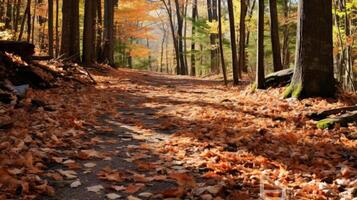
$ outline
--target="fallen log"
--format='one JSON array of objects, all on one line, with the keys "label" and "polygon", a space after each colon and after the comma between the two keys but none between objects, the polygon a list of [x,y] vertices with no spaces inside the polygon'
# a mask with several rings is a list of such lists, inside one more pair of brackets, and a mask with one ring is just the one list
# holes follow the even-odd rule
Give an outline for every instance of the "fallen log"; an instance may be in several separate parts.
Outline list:
[{"label": "fallen log", "polygon": [[31,60],[43,61],[47,61],[53,59],[53,57],[49,56],[31,56]]},{"label": "fallen log", "polygon": [[317,126],[318,128],[323,129],[328,129],[333,128],[336,124],[340,124],[342,126],[347,126],[349,122],[350,123],[357,122],[357,110],[354,111],[345,113],[345,114],[338,116],[330,118],[328,118],[318,121]]},{"label": "fallen log", "polygon": [[350,111],[354,111],[357,110],[357,105],[353,106],[346,107],[333,109],[329,110],[326,110],[321,112],[317,112],[311,113],[307,115],[308,117],[314,120],[321,120],[331,115],[334,115],[342,113],[342,114]]},{"label": "fallen log", "polygon": [[31,57],[35,52],[35,46],[32,44],[27,42],[19,41],[12,41],[0,40],[0,52],[6,52],[14,54],[20,56],[25,60],[27,60],[31,58]]},{"label": "fallen log", "polygon": [[284,70],[283,70],[276,72],[270,74],[265,77],[265,86],[268,87],[279,87],[283,86],[288,85],[291,81],[294,71],[293,69],[286,69]]},{"label": "fallen log", "polygon": [[28,84],[32,87],[37,88],[48,88],[52,86],[54,81],[54,77],[47,72],[39,68],[29,64],[25,62],[19,57],[8,53],[4,53],[0,52],[0,79],[4,80],[7,79],[14,85],[23,85]]}]

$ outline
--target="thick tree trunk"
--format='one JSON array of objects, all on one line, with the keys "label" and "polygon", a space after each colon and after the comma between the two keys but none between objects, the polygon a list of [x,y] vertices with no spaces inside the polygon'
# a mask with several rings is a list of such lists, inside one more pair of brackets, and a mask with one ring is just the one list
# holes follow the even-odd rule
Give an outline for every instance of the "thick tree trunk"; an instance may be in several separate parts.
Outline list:
[{"label": "thick tree trunk", "polygon": [[265,89],[265,77],[264,58],[264,0],[258,0],[258,31],[257,29],[258,34],[257,51],[257,62],[256,75],[256,79],[257,89]]},{"label": "thick tree trunk", "polygon": [[193,0],[192,5],[192,35],[191,52],[191,76],[196,76],[196,65],[195,48],[195,38],[194,38],[196,33],[195,26],[196,21],[198,16],[198,9],[197,0]]},{"label": "thick tree trunk", "polygon": [[95,54],[96,46],[96,42],[95,44],[96,36],[96,12],[97,4],[96,6],[97,1],[93,0],[86,0],[85,3],[85,13],[84,20],[83,39],[83,43],[82,62],[87,66],[92,64],[95,63],[96,59],[96,52]]},{"label": "thick tree trunk", "polygon": [[49,56],[53,57],[54,53],[53,52],[53,35],[54,37],[53,28],[53,0],[48,0],[48,52]]},{"label": "thick tree trunk", "polygon": [[105,0],[104,3],[104,37],[103,52],[103,56],[101,60],[102,60],[112,66],[114,66],[114,5],[114,0]]},{"label": "thick tree trunk", "polygon": [[280,43],[279,36],[278,13],[277,15],[277,4],[276,0],[269,0],[270,14],[270,29],[272,46],[273,60],[273,68],[275,72],[278,71],[282,70],[283,68],[281,61]]},{"label": "thick tree trunk", "polygon": [[60,44],[59,31],[59,0],[56,0],[56,26],[55,24],[56,29],[55,27],[56,33],[56,41],[55,56],[58,57],[59,55]]},{"label": "thick tree trunk", "polygon": [[239,62],[238,60],[239,69],[240,71],[247,72],[247,69],[245,61],[245,54],[246,56],[245,49],[246,45],[245,47],[246,41],[245,43],[246,37],[246,33],[245,22],[247,11],[247,7],[246,0],[241,0],[241,4],[240,19],[240,27],[239,34],[240,32],[239,39]]},{"label": "thick tree trunk", "polygon": [[102,54],[101,51],[102,53],[102,33],[103,29],[102,26],[103,22],[102,17],[102,2],[101,0],[97,0],[97,31],[96,48],[97,59],[99,59]]},{"label": "thick tree trunk", "polygon": [[305,98],[303,97],[319,96],[330,97],[335,95],[335,84],[333,70],[333,53],[332,30],[332,2],[323,0],[300,0],[299,5],[299,16],[297,36],[296,64],[294,74],[291,85],[289,86],[284,95],[286,97],[292,96],[298,98],[298,97]]},{"label": "thick tree trunk", "polygon": [[229,15],[230,33],[231,42],[232,58],[233,77],[233,83],[234,85],[238,85],[239,83],[239,78],[240,76],[238,63],[237,52],[236,42],[236,38],[235,33],[236,35],[235,26],[234,13],[234,9],[232,0],[228,0],[228,11]]},{"label": "thick tree trunk", "polygon": [[62,24],[62,28],[61,55],[65,58],[70,60],[74,62],[80,62],[80,55],[79,32],[79,0],[63,0],[62,17],[63,19]]}]

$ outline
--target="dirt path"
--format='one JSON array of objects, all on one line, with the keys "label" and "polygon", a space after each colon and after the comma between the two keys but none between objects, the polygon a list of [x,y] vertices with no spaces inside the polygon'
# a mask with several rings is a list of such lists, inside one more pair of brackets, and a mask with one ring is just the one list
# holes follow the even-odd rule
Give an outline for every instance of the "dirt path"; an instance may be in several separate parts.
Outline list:
[{"label": "dirt path", "polygon": [[[189,79],[172,79],[168,77],[157,75],[149,75],[145,73],[136,73],[135,77],[129,76],[125,79],[113,80],[130,86],[125,92],[113,90],[113,95],[117,101],[114,105],[124,105],[114,108],[121,117],[120,121],[110,115],[104,114],[98,118],[99,126],[86,128],[89,132],[86,137],[107,141],[113,144],[102,144],[91,146],[97,152],[111,153],[111,157],[105,157],[101,159],[79,160],[74,161],[85,168],[76,171],[76,175],[68,180],[50,181],[55,187],[56,191],[55,197],[42,197],[42,199],[56,199],[91,200],[116,198],[121,199],[160,199],[164,198],[186,196],[186,190],[192,192],[190,188],[186,188],[186,179],[181,184],[180,179],[199,177],[197,173],[185,168],[181,159],[177,159],[169,161],[161,160],[162,155],[151,150],[146,146],[168,143],[172,134],[178,131],[180,127],[174,126],[164,127],[168,117],[159,113],[163,111],[169,112],[174,111],[182,104],[188,103],[186,97],[173,100],[171,96],[192,94],[197,99],[201,99],[203,95],[207,95],[208,91],[202,91],[196,87],[201,84],[220,85],[220,82]],[[110,169],[102,181],[98,176],[106,168]],[[95,186],[104,188],[97,192],[90,192],[89,188]],[[122,177],[117,180],[114,174],[110,170],[117,170]],[[51,170],[55,171],[64,170],[62,166],[54,166]],[[81,182],[79,186],[74,187],[73,183]],[[194,184],[206,185],[204,181]],[[218,182],[212,180],[213,187]],[[150,90],[153,94],[148,93],[146,89]],[[221,191],[214,191],[215,195]],[[185,188],[182,192],[180,186]],[[209,198],[209,193],[205,196]]]},{"label": "dirt path", "polygon": [[[95,75],[98,84],[95,88],[76,85],[66,88],[59,88],[48,91],[34,91],[31,98],[40,98],[53,109],[36,108],[27,115],[21,113],[16,117],[20,119],[26,117],[27,122],[21,126],[30,127],[28,132],[32,139],[25,143],[28,153],[22,160],[31,160],[27,171],[15,172],[35,190],[42,194],[47,193],[53,197],[42,195],[40,199],[66,200],[127,199],[165,199],[169,198],[186,199],[258,199],[259,195],[274,196],[286,195],[286,199],[343,199],[356,198],[357,162],[357,142],[351,133],[357,132],[357,126],[339,127],[332,130],[318,130],[314,121],[305,118],[306,113],[336,107],[341,107],[350,103],[355,103],[356,96],[343,96],[339,100],[314,98],[301,101],[281,99],[282,89],[272,89],[252,93],[243,85],[239,87],[224,87],[221,82],[187,77],[170,76],[126,70],[119,70]],[[22,188],[19,193],[26,196],[26,184],[22,183]],[[54,193],[50,186],[54,186]]]}]

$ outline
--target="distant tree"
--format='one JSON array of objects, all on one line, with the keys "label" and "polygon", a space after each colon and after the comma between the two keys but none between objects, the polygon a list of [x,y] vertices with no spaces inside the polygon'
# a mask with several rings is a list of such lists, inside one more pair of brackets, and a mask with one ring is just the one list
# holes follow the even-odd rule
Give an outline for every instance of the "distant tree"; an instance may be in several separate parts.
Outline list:
[{"label": "distant tree", "polygon": [[[211,72],[217,74],[219,73],[219,57],[218,52],[219,54],[219,49],[216,47],[217,45],[218,34],[216,33],[210,33],[210,42],[211,48],[210,46],[211,52],[211,61],[210,65],[211,69]],[[207,6],[208,18],[209,22],[214,22],[212,21],[218,22],[217,4],[217,0],[207,0]]]},{"label": "distant tree", "polygon": [[314,96],[319,96],[330,97],[334,95],[335,91],[333,65],[333,52],[332,29],[332,1],[320,0],[299,0],[299,16],[297,36],[296,63],[292,82],[285,92],[284,96],[287,97],[292,96],[298,98],[302,98]]},{"label": "distant tree", "polygon": [[176,61],[176,73],[179,74],[180,74],[181,70],[180,69],[180,61],[179,56],[180,58],[179,52],[177,36],[174,23],[173,11],[172,10],[171,0],[161,0],[161,1],[164,5],[166,11],[168,15],[169,21],[172,37],[173,42],[174,50]]},{"label": "distant tree", "polygon": [[218,0],[218,10],[219,28],[219,45],[221,61],[222,70],[223,74],[224,80],[225,85],[227,85],[227,75],[225,61],[224,55],[223,40],[222,22],[222,16],[221,12],[222,12],[221,4],[221,0]]},{"label": "distant tree", "polygon": [[245,53],[246,45],[246,25],[245,23],[247,11],[247,1],[245,0],[241,0],[240,20],[239,39],[239,58],[238,62],[239,70],[245,72],[247,72],[247,69],[245,61],[246,51]]},{"label": "distant tree", "polygon": [[80,62],[80,44],[79,37],[80,39],[79,28],[79,0],[63,0],[62,17],[62,27],[61,50],[61,55],[65,58],[75,62]]},{"label": "distant tree", "polygon": [[179,70],[179,74],[184,75],[186,75],[188,70],[185,64],[184,44],[183,39],[184,41],[183,32],[183,19],[184,21],[183,11],[184,5],[181,4],[179,0],[174,0],[175,2],[176,11],[177,23],[177,38],[178,42],[179,58],[180,67]]},{"label": "distant tree", "polygon": [[277,15],[277,0],[269,0],[270,16],[270,29],[272,46],[273,60],[273,67],[274,71],[278,71],[283,69],[283,67],[281,61],[280,43],[279,36],[278,13]]},{"label": "distant tree", "polygon": [[[198,16],[198,4],[197,0],[192,0],[192,38],[195,36],[196,32],[196,26],[195,24],[197,20]],[[196,58],[195,53],[196,45],[194,39],[193,39],[192,39],[191,48],[191,76],[196,76]]]},{"label": "distant tree", "polygon": [[290,0],[283,0],[283,9],[284,19],[285,23],[283,27],[283,39],[282,50],[282,65],[287,68],[289,67],[290,63],[290,53],[289,49],[290,37],[290,32],[288,20],[290,11]]},{"label": "distant tree", "polygon": [[258,0],[258,28],[257,33],[258,31],[257,51],[257,59],[256,76],[256,80],[257,88],[260,89],[265,89],[265,77],[264,58],[264,0]]},{"label": "distant tree", "polygon": [[237,53],[236,38],[235,34],[236,34],[235,28],[234,9],[232,0],[227,0],[228,2],[228,9],[229,17],[230,31],[231,45],[232,55],[232,59],[233,77],[233,83],[234,85],[238,85],[239,83],[239,79],[240,75],[238,63]]},{"label": "distant tree", "polygon": [[11,28],[12,12],[12,4],[11,0],[7,0],[6,5],[6,9],[5,24],[5,29],[9,29]]}]

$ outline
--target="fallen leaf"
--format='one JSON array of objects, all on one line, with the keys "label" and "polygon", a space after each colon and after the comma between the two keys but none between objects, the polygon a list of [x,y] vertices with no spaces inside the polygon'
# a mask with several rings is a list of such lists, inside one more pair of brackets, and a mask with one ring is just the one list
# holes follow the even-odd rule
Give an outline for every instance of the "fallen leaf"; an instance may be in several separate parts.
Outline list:
[{"label": "fallen leaf", "polygon": [[87,191],[92,192],[98,193],[99,192],[105,188],[101,185],[95,185],[93,186],[87,187]]},{"label": "fallen leaf", "polygon": [[81,184],[82,183],[78,180],[76,181],[72,183],[71,183],[70,187],[72,188],[76,188],[80,186]]},{"label": "fallen leaf", "polygon": [[110,194],[106,194],[106,197],[109,199],[114,200],[120,198],[121,196],[117,194],[113,193],[108,193]]},{"label": "fallen leaf", "polygon": [[77,174],[75,171],[71,170],[64,170],[60,169],[58,170],[57,170],[60,174],[64,176],[68,179],[74,179],[78,177],[76,176]]},{"label": "fallen leaf", "polygon": [[94,163],[86,163],[85,162],[84,167],[91,168],[95,167],[97,165]]},{"label": "fallen leaf", "polygon": [[131,184],[127,186],[126,191],[126,192],[131,193],[135,193],[140,190],[140,189],[144,187],[144,184]]},{"label": "fallen leaf", "polygon": [[127,200],[141,200],[141,199],[131,195],[127,197]]}]

